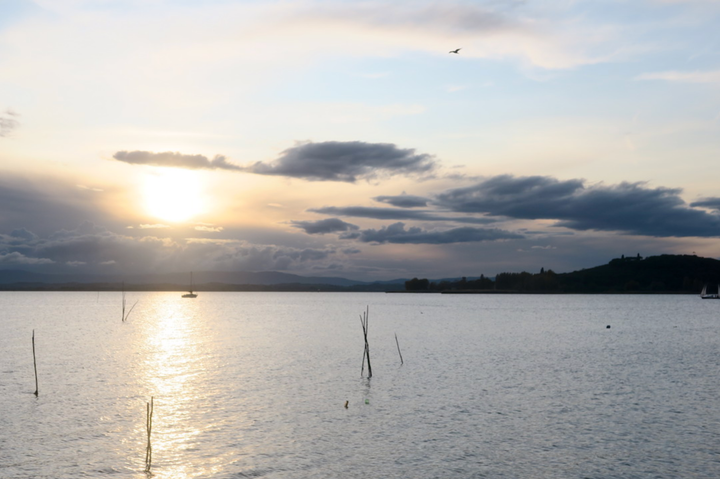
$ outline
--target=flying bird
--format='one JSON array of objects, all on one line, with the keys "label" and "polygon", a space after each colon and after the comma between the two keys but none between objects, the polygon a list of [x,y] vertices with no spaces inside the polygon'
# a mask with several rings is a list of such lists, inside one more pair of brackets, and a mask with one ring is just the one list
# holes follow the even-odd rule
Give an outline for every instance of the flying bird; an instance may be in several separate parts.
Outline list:
[{"label": "flying bird", "polygon": [[459,54],[459,52],[461,49],[462,48],[458,48],[449,52],[450,53]]}]

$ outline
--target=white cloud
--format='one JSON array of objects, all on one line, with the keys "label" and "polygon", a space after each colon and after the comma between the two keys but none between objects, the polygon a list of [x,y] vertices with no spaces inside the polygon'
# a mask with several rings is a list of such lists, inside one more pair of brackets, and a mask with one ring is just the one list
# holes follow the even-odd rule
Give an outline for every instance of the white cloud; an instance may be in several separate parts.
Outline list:
[{"label": "white cloud", "polygon": [[202,225],[198,225],[200,226],[195,226],[194,229],[198,231],[211,232],[219,232],[223,231],[224,227],[217,227]]},{"label": "white cloud", "polygon": [[86,185],[78,184],[77,183],[76,187],[82,190],[84,190],[96,192],[103,192],[104,190],[100,188],[87,186]]},{"label": "white cloud", "polygon": [[647,73],[640,75],[635,78],[637,80],[661,80],[674,82],[697,83],[720,83],[720,70],[714,71],[694,71],[690,72],[676,71],[667,71],[663,72]]},{"label": "white cloud", "polygon": [[0,137],[10,136],[8,135],[19,126],[19,123],[16,119],[19,115],[11,110],[8,110],[4,113],[0,113]]},{"label": "white cloud", "polygon": [[[170,226],[169,225],[161,224],[140,224],[139,227],[141,229],[161,229],[170,228]],[[133,227],[129,227],[127,228],[131,228]]]}]

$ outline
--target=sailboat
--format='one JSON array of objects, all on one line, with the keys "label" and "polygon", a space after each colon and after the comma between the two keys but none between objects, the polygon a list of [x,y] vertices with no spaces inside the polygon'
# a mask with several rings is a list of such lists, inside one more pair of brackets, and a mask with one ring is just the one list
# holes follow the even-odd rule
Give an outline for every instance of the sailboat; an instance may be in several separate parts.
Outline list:
[{"label": "sailboat", "polygon": [[196,298],[197,296],[197,294],[193,292],[193,286],[192,273],[191,271],[190,284],[190,289],[188,293],[182,295],[182,298]]},{"label": "sailboat", "polygon": [[707,284],[705,284],[700,295],[701,299],[720,299],[720,284],[718,284],[718,288],[715,293],[707,293]]}]

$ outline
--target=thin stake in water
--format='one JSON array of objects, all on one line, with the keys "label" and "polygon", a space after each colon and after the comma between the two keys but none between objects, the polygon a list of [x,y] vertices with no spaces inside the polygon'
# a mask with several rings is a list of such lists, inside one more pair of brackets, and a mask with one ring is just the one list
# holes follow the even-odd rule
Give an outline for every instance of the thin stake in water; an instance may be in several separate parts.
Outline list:
[{"label": "thin stake in water", "polygon": [[151,434],[152,430],[152,418],[154,406],[154,397],[151,397],[151,401],[147,403],[146,423],[147,435],[147,442],[145,464],[146,462],[145,472],[149,473],[151,468],[152,458]]},{"label": "thin stake in water", "polygon": [[35,338],[34,331],[33,329],[32,336],[32,343],[33,355],[34,367],[35,377],[36,389],[34,393],[35,396],[37,397],[39,393],[38,384],[38,379],[36,362],[35,345]]},{"label": "thin stake in water", "polygon": [[400,356],[401,364],[402,365],[404,364],[398,341],[397,335],[395,332],[395,335],[396,343],[399,355]]}]

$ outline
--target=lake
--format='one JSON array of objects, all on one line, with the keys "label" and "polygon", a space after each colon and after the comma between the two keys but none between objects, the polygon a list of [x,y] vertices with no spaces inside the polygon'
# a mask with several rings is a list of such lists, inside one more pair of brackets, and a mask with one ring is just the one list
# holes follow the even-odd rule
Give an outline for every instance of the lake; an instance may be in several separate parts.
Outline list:
[{"label": "lake", "polygon": [[[351,293],[200,293],[197,299],[180,299],[180,293],[127,293],[128,308],[137,302],[125,323],[121,319],[121,293],[0,292],[0,478],[146,478],[146,404],[154,396],[151,474],[156,478],[580,478],[720,478],[720,301],[701,301],[697,296],[591,295],[460,295]],[[364,342],[360,317],[368,306],[372,379],[362,376]],[[34,329],[40,394],[35,398],[32,345]],[[399,361],[396,333],[404,362]]]}]

